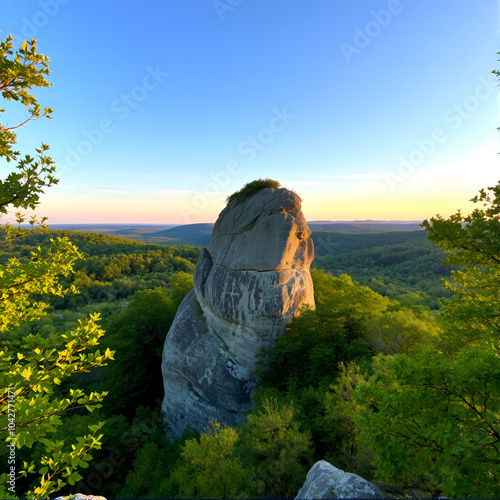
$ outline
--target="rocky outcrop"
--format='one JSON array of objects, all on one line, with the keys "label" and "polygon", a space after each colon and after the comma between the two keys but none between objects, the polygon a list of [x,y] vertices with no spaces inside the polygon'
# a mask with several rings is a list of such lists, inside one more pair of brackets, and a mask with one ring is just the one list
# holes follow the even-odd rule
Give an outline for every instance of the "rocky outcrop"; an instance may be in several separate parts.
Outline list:
[{"label": "rocky outcrop", "polygon": [[251,410],[252,402],[253,380],[249,372],[239,365],[217,334],[209,328],[193,290],[191,290],[180,305],[176,317],[167,337],[164,349],[162,367],[165,392],[162,408],[167,417],[167,421],[175,435],[180,435],[187,428],[202,430],[211,418],[215,418],[234,426],[238,421],[238,415]]},{"label": "rocky outcrop", "polygon": [[385,498],[377,486],[355,474],[345,472],[335,467],[326,461],[322,460],[316,463],[309,471],[304,484],[296,497],[296,500],[311,499],[325,499],[329,498],[348,499],[380,499]]},{"label": "rocky outcrop", "polygon": [[252,397],[256,381],[252,374],[255,367],[256,355],[262,347],[270,347],[304,303],[314,307],[313,287],[309,267],[315,255],[309,229],[301,210],[301,199],[290,190],[265,188],[242,203],[232,200],[221,213],[213,228],[211,252],[203,248],[193,278],[194,288],[183,301],[165,341],[162,365],[165,393],[163,407],[168,423],[176,436],[188,428],[202,431],[210,419],[215,418],[232,426],[242,420],[252,407]]}]

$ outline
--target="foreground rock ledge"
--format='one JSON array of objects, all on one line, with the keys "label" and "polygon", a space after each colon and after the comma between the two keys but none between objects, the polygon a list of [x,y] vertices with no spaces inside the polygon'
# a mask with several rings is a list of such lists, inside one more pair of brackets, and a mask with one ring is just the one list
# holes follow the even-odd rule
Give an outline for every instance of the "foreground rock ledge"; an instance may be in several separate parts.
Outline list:
[{"label": "foreground rock ledge", "polygon": [[181,304],[164,345],[162,367],[165,395],[162,407],[172,431],[178,437],[186,429],[202,431],[212,418],[232,426],[243,420],[252,407],[252,397],[256,383],[253,373],[257,353],[263,347],[270,348],[304,303],[314,308],[313,286],[309,270],[314,254],[311,232],[302,213],[300,196],[286,189],[265,188],[242,203],[232,200],[221,213],[214,226],[210,253],[206,248],[202,250],[193,278],[194,290],[189,293]]},{"label": "foreground rock ledge", "polygon": [[295,500],[336,498],[341,499],[380,499],[385,498],[377,486],[355,474],[347,473],[342,470],[335,467],[326,461],[322,460],[316,463],[309,471],[305,482]]}]

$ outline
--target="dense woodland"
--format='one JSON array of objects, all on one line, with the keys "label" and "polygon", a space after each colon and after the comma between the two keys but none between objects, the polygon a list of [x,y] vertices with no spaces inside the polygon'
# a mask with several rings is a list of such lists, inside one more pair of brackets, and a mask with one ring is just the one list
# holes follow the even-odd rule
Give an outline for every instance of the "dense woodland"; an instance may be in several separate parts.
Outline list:
[{"label": "dense woodland", "polygon": [[[105,235],[44,229],[2,245],[1,265],[13,257],[26,260],[37,247],[44,247],[57,237],[69,237],[84,255],[74,263],[74,273],[63,279],[65,288],[76,284],[79,292],[52,298],[48,313],[37,322],[25,323],[8,333],[9,343],[21,345],[21,339],[30,334],[45,336],[70,330],[91,313],[99,313],[105,333],[98,347],[116,352],[107,366],[73,376],[57,388],[62,394],[74,386],[107,393],[101,408],[89,413],[82,409],[66,413],[55,438],[71,442],[86,431],[90,423],[105,421],[101,449],[92,451],[90,466],[81,472],[82,479],[69,490],[120,497],[294,496],[302,484],[309,466],[323,458],[334,465],[380,483],[389,495],[437,494],[441,489],[425,470],[411,469],[392,477],[374,467],[374,456],[356,418],[362,405],[352,396],[355,388],[374,374],[374,366],[387,356],[414,356],[426,348],[433,350],[439,345],[444,326],[441,306],[452,294],[439,280],[450,275],[451,265],[442,263],[443,251],[422,237],[425,231],[373,235],[324,234],[335,254],[318,256],[312,271],[317,309],[303,311],[278,341],[273,353],[263,353],[257,371],[260,381],[255,398],[256,406],[246,425],[238,429],[227,429],[214,422],[207,429],[207,435],[188,434],[170,443],[165,437],[166,430],[160,411],[162,397],[161,354],[164,340],[182,298],[192,286],[192,274],[201,248],[145,244]],[[21,450],[23,460],[36,460],[42,453],[41,444]],[[34,485],[22,480],[17,484],[27,490]]]},{"label": "dense woodland", "polygon": [[347,274],[360,284],[369,286],[373,290],[381,294],[405,302],[409,300],[414,301],[418,295],[420,303],[436,310],[440,298],[452,296],[442,283],[442,278],[449,278],[453,269],[450,265],[442,262],[446,255],[439,246],[431,244],[425,231],[400,231],[375,234],[353,234],[313,232],[312,236],[315,243],[316,258],[313,263],[313,267],[324,270],[337,276],[343,273]]}]

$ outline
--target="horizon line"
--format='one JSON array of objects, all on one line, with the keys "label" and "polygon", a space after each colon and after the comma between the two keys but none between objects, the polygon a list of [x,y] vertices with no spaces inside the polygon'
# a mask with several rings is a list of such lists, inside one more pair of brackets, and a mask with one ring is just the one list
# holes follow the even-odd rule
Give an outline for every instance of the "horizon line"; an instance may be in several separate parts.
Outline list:
[{"label": "horizon line", "polygon": [[[112,225],[116,226],[123,225],[146,226],[163,226],[167,225],[172,226],[178,226],[202,224],[215,224],[215,220],[214,222],[202,222],[180,223],[170,222],[160,223],[138,222],[58,222],[48,223],[49,227],[53,225]],[[398,223],[402,224],[411,223],[422,223],[424,219],[355,219],[353,220],[315,220],[307,221],[308,224],[328,224],[351,223]],[[21,224],[24,225],[29,226],[29,224]]]}]

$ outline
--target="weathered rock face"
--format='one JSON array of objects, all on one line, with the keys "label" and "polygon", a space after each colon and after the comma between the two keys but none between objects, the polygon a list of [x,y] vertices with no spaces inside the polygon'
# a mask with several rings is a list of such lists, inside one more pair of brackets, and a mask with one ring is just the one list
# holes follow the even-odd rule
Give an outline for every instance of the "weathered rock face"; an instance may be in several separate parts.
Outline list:
[{"label": "weathered rock face", "polygon": [[251,373],[255,366],[255,357],[260,348],[271,346],[303,303],[314,307],[313,287],[309,267],[315,255],[309,229],[301,210],[301,199],[288,189],[267,189],[260,191],[241,204],[233,201],[222,211],[214,227],[210,253],[205,248],[201,253],[194,275],[194,290],[189,293],[180,306],[164,345],[162,366],[165,393],[163,408],[174,434],[178,435],[188,428],[202,431],[210,419],[215,418],[232,426],[242,420],[251,409],[255,380]]},{"label": "weathered rock face", "polygon": [[214,263],[235,270],[274,271],[284,269],[308,269],[314,257],[313,243],[309,237],[311,232],[301,211],[301,199],[297,194],[285,189],[272,190],[268,188],[260,191],[248,199],[245,203],[239,204],[234,200],[222,211],[214,226],[211,245]]},{"label": "weathered rock face", "polygon": [[328,462],[321,460],[315,464],[309,471],[304,485],[300,490],[295,500],[314,499],[328,499],[332,498],[347,499],[380,499],[385,498],[377,486],[355,474],[345,472],[335,467]]}]

